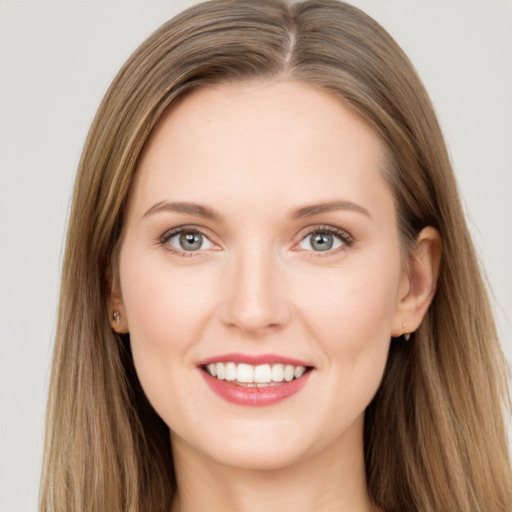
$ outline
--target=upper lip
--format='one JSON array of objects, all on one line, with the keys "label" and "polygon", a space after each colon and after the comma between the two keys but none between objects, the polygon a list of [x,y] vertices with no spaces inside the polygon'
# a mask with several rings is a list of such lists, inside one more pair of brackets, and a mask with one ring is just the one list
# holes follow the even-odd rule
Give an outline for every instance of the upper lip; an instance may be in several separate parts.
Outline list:
[{"label": "upper lip", "polygon": [[302,360],[297,359],[275,354],[258,354],[228,353],[207,358],[198,362],[198,366],[203,366],[214,363],[221,362],[229,362],[249,364],[255,366],[263,364],[280,364],[311,367],[311,364]]}]

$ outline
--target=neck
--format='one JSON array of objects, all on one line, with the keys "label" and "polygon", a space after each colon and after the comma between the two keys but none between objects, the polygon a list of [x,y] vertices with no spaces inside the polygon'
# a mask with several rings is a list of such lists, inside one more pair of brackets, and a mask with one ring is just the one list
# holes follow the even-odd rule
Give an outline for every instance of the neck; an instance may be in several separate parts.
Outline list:
[{"label": "neck", "polygon": [[175,467],[177,478],[177,491],[171,512],[193,512],[199,510],[207,510],[211,512],[224,512],[228,510],[236,510],[242,512],[274,512],[291,509],[295,512],[334,512],[373,512],[378,509],[373,508],[367,493],[364,463],[362,436],[361,428],[358,442],[354,444],[355,439],[345,439],[330,445],[324,450],[309,457],[277,469],[258,470],[228,466],[206,458],[181,439],[173,435],[172,440]]}]

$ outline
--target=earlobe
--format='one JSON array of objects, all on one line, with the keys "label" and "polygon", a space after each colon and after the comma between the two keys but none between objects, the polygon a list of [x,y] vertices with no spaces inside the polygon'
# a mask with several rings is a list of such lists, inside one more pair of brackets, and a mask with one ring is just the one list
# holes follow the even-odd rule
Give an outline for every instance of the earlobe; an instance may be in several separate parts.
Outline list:
[{"label": "earlobe", "polygon": [[128,324],[121,291],[119,284],[119,280],[117,276],[113,276],[110,272],[107,276],[108,288],[107,299],[109,322],[114,331],[120,334],[124,334],[129,331]]},{"label": "earlobe", "polygon": [[440,235],[436,229],[430,226],[423,229],[418,236],[416,243],[409,256],[407,278],[408,289],[403,295],[398,297],[398,301],[394,319],[392,336],[408,335],[416,330],[421,323],[433,299],[436,290],[442,251],[442,243]]}]

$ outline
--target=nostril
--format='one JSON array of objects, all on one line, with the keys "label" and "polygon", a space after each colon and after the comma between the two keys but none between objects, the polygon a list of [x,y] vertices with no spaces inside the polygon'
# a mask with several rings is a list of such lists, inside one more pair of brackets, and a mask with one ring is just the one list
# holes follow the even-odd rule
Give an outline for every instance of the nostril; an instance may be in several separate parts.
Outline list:
[{"label": "nostril", "polygon": [[245,297],[226,306],[223,317],[226,325],[232,328],[239,328],[243,333],[251,334],[275,331],[287,324],[291,316],[285,304],[279,302],[279,298],[270,299],[266,302],[260,299],[252,299],[249,297]]}]

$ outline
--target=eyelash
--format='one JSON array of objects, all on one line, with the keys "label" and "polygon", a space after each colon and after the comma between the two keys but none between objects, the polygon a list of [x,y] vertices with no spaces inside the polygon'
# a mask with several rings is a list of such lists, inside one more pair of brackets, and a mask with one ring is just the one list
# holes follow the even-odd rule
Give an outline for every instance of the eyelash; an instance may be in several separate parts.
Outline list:
[{"label": "eyelash", "polygon": [[[352,246],[354,242],[354,238],[346,231],[332,226],[324,225],[320,225],[309,228],[307,232],[300,238],[299,242],[294,245],[294,247],[316,233],[327,234],[337,238],[342,242],[341,248],[331,249],[324,251],[318,251],[308,250],[312,257],[326,257]],[[198,256],[203,250],[192,251],[178,250],[169,244],[169,240],[178,235],[184,233],[199,234],[207,239],[211,243],[210,237],[201,230],[193,226],[183,226],[165,232],[158,240],[158,244],[173,254],[183,257],[189,257]]]},{"label": "eyelash", "polygon": [[179,250],[169,244],[170,240],[177,235],[185,233],[198,234],[204,237],[211,243],[210,237],[201,230],[193,226],[181,226],[181,227],[170,230],[166,232],[158,239],[158,243],[166,250],[170,252],[175,255],[183,257],[189,257],[198,256],[201,251],[202,250],[192,251]]},{"label": "eyelash", "polygon": [[324,251],[307,251],[311,253],[311,257],[319,258],[332,256],[332,255],[351,247],[354,243],[354,239],[347,231],[328,225],[319,225],[308,229],[304,236],[301,236],[300,240],[296,246],[309,237],[316,233],[327,234],[337,238],[342,242],[341,247]]}]

